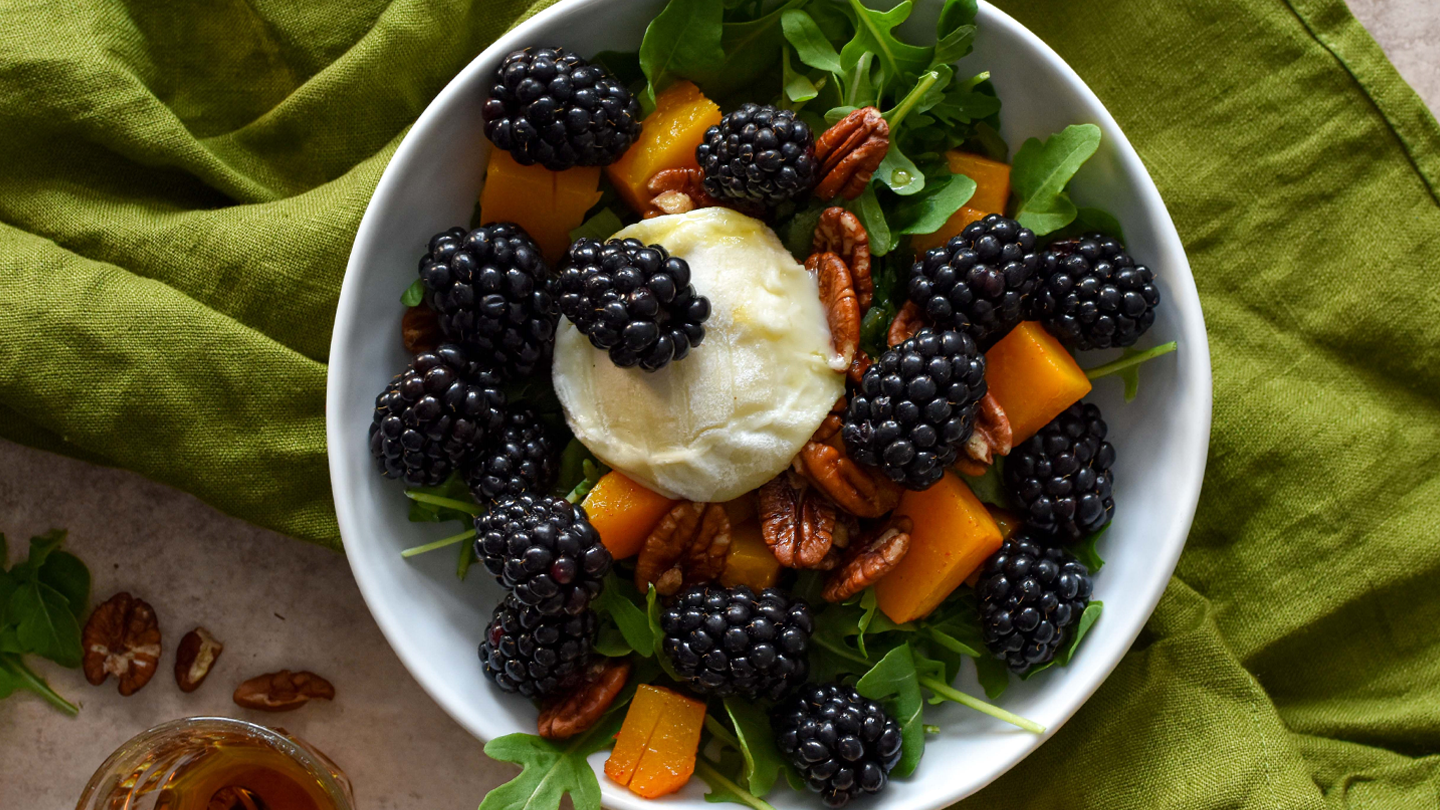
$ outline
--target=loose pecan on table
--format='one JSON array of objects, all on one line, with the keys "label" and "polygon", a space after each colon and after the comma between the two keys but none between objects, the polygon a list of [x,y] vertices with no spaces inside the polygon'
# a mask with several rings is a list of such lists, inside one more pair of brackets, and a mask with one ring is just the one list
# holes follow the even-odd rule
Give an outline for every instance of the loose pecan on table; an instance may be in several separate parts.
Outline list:
[{"label": "loose pecan on table", "polygon": [[868,235],[860,221],[855,215],[841,207],[833,206],[822,212],[815,229],[812,242],[812,253],[830,252],[839,256],[849,270],[858,303],[862,312],[871,305],[873,294],[873,284],[871,274],[871,258]]},{"label": "loose pecan on table", "polygon": [[893,570],[908,552],[913,524],[910,518],[901,516],[893,519],[873,537],[862,543],[858,543],[846,554],[845,561],[827,579],[822,595],[828,602],[841,602],[862,591]]},{"label": "loose pecan on table", "polygon": [[992,465],[995,455],[1007,455],[1013,447],[1013,433],[1007,417],[996,399],[988,391],[977,405],[976,415],[972,432],[964,447],[966,455],[971,459],[983,465]]},{"label": "loose pecan on table", "polygon": [[876,107],[865,107],[852,112],[820,135],[815,144],[815,156],[820,165],[821,179],[814,192],[817,199],[828,200],[838,195],[848,199],[855,199],[861,194],[885,156],[889,145],[889,126]]},{"label": "loose pecan on table", "polygon": [[902,491],[901,487],[883,476],[874,474],[848,457],[840,431],[845,402],[843,396],[823,421],[812,438],[801,450],[794,462],[794,468],[814,486],[822,491],[837,505],[851,515],[867,518],[879,517],[893,510],[898,503]]},{"label": "loose pecan on table", "polygon": [[604,715],[623,688],[631,670],[631,664],[625,659],[606,658],[595,661],[588,669],[583,683],[569,690],[565,695],[550,703],[540,712],[537,723],[539,736],[549,739],[565,739],[588,730]]},{"label": "loose pecan on table", "polygon": [[923,313],[917,303],[908,300],[897,313],[891,324],[887,334],[887,344],[892,347],[897,346],[915,335],[924,325]]},{"label": "loose pecan on table", "polygon": [[299,708],[313,699],[334,700],[335,690],[332,684],[323,678],[308,671],[294,672],[282,670],[252,678],[239,685],[233,695],[233,701],[241,707],[274,712],[290,711]]},{"label": "loose pecan on table", "polygon": [[177,650],[174,672],[177,684],[182,691],[188,693],[197,689],[209,674],[211,669],[223,650],[223,644],[219,641],[203,627],[196,627],[182,638]]},{"label": "loose pecan on table", "polygon": [[408,308],[402,317],[401,330],[403,344],[408,353],[415,354],[433,351],[445,341],[440,325],[438,314],[426,304],[422,303],[416,306]]},{"label": "loose pecan on table", "polygon": [[762,537],[782,566],[799,569],[831,570],[840,562],[840,549],[845,548],[858,525],[854,517],[842,511],[820,490],[802,476],[787,469],[758,490]]},{"label": "loose pecan on table", "polygon": [[145,686],[155,674],[161,650],[161,632],[153,608],[147,603],[121,591],[94,609],[83,630],[82,637],[84,674],[90,683],[99,686],[111,674],[117,678],[120,695],[129,696]]},{"label": "loose pecan on table", "polygon": [[637,589],[644,594],[652,583],[660,595],[672,595],[685,586],[708,582],[718,577],[723,570],[730,539],[730,522],[723,505],[718,503],[698,503],[685,501],[678,504],[663,518],[647,538],[637,558],[634,582]]},{"label": "loose pecan on table", "polygon": [[860,310],[848,268],[838,255],[827,251],[808,256],[804,266],[818,279],[820,300],[825,310],[834,349],[843,359],[847,367],[852,365],[859,341],[861,321]]}]

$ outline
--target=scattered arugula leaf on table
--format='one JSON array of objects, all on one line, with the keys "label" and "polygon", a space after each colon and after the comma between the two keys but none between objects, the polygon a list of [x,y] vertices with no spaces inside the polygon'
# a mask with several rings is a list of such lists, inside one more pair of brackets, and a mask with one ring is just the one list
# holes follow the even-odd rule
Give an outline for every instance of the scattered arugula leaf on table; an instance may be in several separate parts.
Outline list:
[{"label": "scattered arugula leaf on table", "polygon": [[8,546],[0,534],[0,699],[22,689],[35,692],[52,705],[73,717],[79,709],[57,693],[23,661],[23,656],[29,654],[41,656],[68,668],[79,667],[83,654],[79,621],[89,606],[91,577],[87,567],[74,555],[58,550],[66,535],[65,530],[53,530],[31,539],[28,558],[6,570]]},{"label": "scattered arugula leaf on table", "polygon": [[1092,124],[1070,125],[1044,141],[1034,138],[1026,140],[1017,152],[1011,166],[1012,191],[1018,199],[1014,218],[1023,226],[1029,228],[1038,236],[1060,230],[1077,218],[1078,210],[1064,189],[1078,170],[1098,149],[1101,139],[1100,128]]}]

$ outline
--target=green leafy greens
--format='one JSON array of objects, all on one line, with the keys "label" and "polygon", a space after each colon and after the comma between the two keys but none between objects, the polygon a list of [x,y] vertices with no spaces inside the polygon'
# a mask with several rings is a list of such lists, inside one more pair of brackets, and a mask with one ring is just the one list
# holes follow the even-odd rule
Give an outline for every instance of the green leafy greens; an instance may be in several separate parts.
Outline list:
[{"label": "green leafy greens", "polygon": [[1023,226],[1029,228],[1039,236],[1060,230],[1076,219],[1078,212],[1065,190],[1071,179],[1085,162],[1097,151],[1101,140],[1101,130],[1093,124],[1070,125],[1043,142],[1035,138],[1027,139],[1016,153],[1011,170],[1012,189],[1018,200],[1014,218]]},{"label": "green leafy greens", "polygon": [[79,709],[57,693],[23,661],[23,656],[30,654],[41,656],[67,668],[80,667],[83,654],[79,621],[89,606],[91,578],[88,568],[75,556],[59,549],[67,533],[62,530],[54,530],[30,539],[28,558],[6,570],[7,546],[4,536],[0,534],[0,700],[21,689],[34,692],[58,709],[73,716]]}]

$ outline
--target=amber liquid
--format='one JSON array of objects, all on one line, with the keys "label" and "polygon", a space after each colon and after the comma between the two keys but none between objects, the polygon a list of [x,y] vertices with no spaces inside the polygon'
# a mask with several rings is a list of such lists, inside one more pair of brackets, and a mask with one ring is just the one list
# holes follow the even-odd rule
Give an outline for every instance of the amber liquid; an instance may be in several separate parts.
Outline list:
[{"label": "amber liquid", "polygon": [[176,770],[161,790],[154,810],[333,810],[337,807],[321,784],[299,764],[284,754],[265,745],[231,742],[214,746],[200,756]]}]

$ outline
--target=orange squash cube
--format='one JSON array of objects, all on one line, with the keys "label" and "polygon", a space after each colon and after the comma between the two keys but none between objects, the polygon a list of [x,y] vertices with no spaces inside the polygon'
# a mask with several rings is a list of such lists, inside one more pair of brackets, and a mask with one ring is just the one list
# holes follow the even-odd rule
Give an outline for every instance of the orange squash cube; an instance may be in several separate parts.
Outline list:
[{"label": "orange squash cube", "polygon": [[516,162],[507,151],[492,148],[480,201],[482,223],[513,222],[526,230],[549,262],[560,260],[570,245],[569,232],[583,223],[585,215],[602,197],[599,189],[600,167],[576,167],[557,173],[538,165],[524,166]]},{"label": "orange squash cube", "polygon": [[894,514],[909,517],[913,523],[910,550],[897,566],[874,586],[878,605],[888,618],[899,624],[927,616],[998,549],[1002,542],[1000,529],[985,507],[955,473],[947,471],[941,481],[925,491],[905,491]]},{"label": "orange squash cube", "polygon": [[981,156],[950,149],[946,154],[948,167],[953,174],[963,174],[976,182],[977,186],[971,198],[934,233],[913,237],[912,244],[917,251],[921,253],[931,248],[942,246],[951,238],[959,234],[965,227],[991,213],[1004,213],[1010,193],[1010,165]]},{"label": "orange squash cube", "polygon": [[623,559],[637,554],[652,530],[677,502],[645,488],[617,470],[611,470],[602,477],[582,502],[591,524],[599,534],[602,542],[615,559]]},{"label": "orange squash cube", "polygon": [[694,153],[708,127],[718,124],[721,118],[719,107],[703,95],[693,83],[679,80],[656,97],[656,110],[642,122],[642,132],[637,140],[618,161],[606,167],[607,175],[621,196],[634,211],[642,213],[650,198],[644,188],[649,179],[662,170],[698,166]]},{"label": "orange squash cube", "polygon": [[758,518],[752,517],[732,527],[730,543],[720,581],[727,587],[745,585],[756,591],[775,586],[781,567],[773,552],[763,538]]},{"label": "orange squash cube", "polygon": [[1012,430],[1014,444],[1018,445],[1032,436],[1068,407],[1088,394],[1093,386],[1069,352],[1037,322],[1023,322],[986,352],[986,380],[988,389],[1004,412]]},{"label": "orange squash cube", "polygon": [[604,768],[607,777],[645,798],[655,798],[680,790],[693,773],[706,711],[706,704],[664,688],[640,684],[628,709],[614,748]]}]

